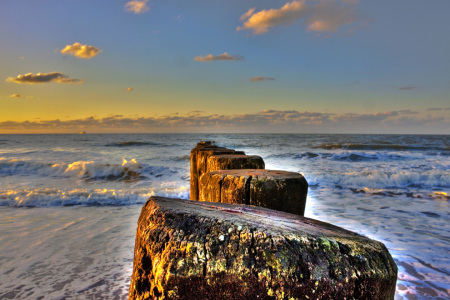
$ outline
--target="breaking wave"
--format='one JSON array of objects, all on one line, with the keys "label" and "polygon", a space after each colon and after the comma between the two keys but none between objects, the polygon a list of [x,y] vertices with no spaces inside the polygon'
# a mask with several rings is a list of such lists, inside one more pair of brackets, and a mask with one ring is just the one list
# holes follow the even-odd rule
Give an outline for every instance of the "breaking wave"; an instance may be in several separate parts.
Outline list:
[{"label": "breaking wave", "polygon": [[160,177],[166,174],[176,172],[170,168],[161,166],[143,166],[135,159],[128,160],[123,159],[122,164],[109,164],[97,163],[94,161],[78,161],[70,163],[49,163],[37,161],[0,158],[0,175],[35,175],[53,177],[74,177],[86,180],[124,180],[142,177]]},{"label": "breaking wave", "polygon": [[352,189],[362,189],[366,188],[373,189],[423,189],[427,190],[440,189],[450,189],[450,179],[449,172],[445,170],[432,169],[430,170],[421,170],[413,171],[409,170],[390,172],[379,170],[368,170],[357,172],[353,172],[338,174],[322,174],[318,175],[312,174],[305,174],[309,184],[319,186],[329,184]]},{"label": "breaking wave", "polygon": [[0,190],[0,206],[21,207],[33,207],[78,206],[122,206],[140,204],[145,203],[148,198],[155,195],[160,196],[173,197],[189,199],[189,188],[182,186],[179,188],[164,187],[162,184],[159,188],[145,189],[122,190],[112,189],[77,189],[65,190],[52,188],[42,189],[6,190]]},{"label": "breaking wave", "polygon": [[313,159],[319,159],[341,161],[358,162],[378,160],[401,160],[410,157],[406,154],[398,154],[382,152],[377,152],[349,151],[345,151],[333,153],[319,152],[309,152],[311,151],[297,154],[293,153],[270,155],[265,158],[271,159],[282,158],[305,159],[309,160]]}]

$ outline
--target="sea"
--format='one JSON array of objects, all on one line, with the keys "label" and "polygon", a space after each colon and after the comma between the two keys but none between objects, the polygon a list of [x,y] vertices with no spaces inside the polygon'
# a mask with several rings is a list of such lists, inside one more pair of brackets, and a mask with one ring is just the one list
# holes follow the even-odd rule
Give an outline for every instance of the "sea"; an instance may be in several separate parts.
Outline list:
[{"label": "sea", "polygon": [[137,221],[142,205],[152,195],[189,199],[189,186],[190,150],[201,140],[213,140],[217,145],[244,151],[248,154],[262,156],[268,169],[293,171],[303,174],[309,184],[305,216],[328,222],[385,243],[399,268],[395,299],[450,299],[450,135],[353,135],[321,134],[75,134],[37,135],[0,135],[0,299],[126,299],[132,271],[133,253]]}]

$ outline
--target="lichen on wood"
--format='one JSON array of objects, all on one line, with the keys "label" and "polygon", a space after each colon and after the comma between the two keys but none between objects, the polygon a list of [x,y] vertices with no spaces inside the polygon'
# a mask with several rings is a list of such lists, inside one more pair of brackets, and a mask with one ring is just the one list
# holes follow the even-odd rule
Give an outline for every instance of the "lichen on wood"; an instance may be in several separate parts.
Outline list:
[{"label": "lichen on wood", "polygon": [[134,263],[129,295],[130,299],[335,299],[394,299],[397,268],[385,246],[381,243],[332,225],[300,216],[259,207],[152,197],[143,207],[139,219],[136,238]]},{"label": "lichen on wood", "polygon": [[204,141],[197,144],[195,148],[191,150],[190,159],[190,200],[198,200],[199,192],[198,185],[198,181],[202,174],[207,173],[207,163],[208,157],[213,155],[228,154],[240,154],[245,155],[245,153],[241,151],[237,151],[230,149],[225,148],[214,145],[212,141]]},{"label": "lichen on wood", "polygon": [[308,186],[306,179],[300,173],[272,170],[242,169],[244,170],[222,170],[209,172],[202,175],[199,180],[199,196],[198,200],[203,201],[253,205],[303,215],[305,210]]}]

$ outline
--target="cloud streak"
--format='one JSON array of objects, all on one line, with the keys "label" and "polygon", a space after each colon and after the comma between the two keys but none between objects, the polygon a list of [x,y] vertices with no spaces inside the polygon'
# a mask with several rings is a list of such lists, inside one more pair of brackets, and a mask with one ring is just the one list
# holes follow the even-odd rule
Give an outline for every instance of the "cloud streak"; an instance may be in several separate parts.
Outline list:
[{"label": "cloud streak", "polygon": [[415,115],[420,113],[417,111],[413,111],[409,109],[405,109],[407,110],[402,110],[396,111],[400,114],[402,114]]},{"label": "cloud streak", "polygon": [[71,130],[76,132],[81,129],[116,132],[123,130],[130,132],[165,132],[169,131],[176,132],[202,131],[217,132],[230,132],[234,131],[251,132],[268,132],[268,130],[290,132],[338,132],[343,128],[353,128],[355,132],[379,132],[383,128],[388,132],[392,133],[392,128],[408,130],[412,127],[424,130],[428,128],[442,128],[439,130],[450,129],[450,118],[427,116],[423,117],[417,116],[412,117],[403,115],[398,111],[383,112],[371,114],[361,114],[351,113],[341,114],[288,110],[265,110],[257,113],[247,114],[232,114],[228,115],[218,114],[206,114],[201,111],[190,112],[184,115],[176,113],[168,115],[151,117],[126,117],[118,115],[101,118],[92,117],[70,120],[44,120],[19,122],[13,121],[0,122],[0,130],[53,130],[57,129],[63,131]]},{"label": "cloud streak", "polygon": [[340,1],[336,0],[320,0],[316,1],[311,4],[304,0],[296,0],[287,3],[279,9],[269,9],[256,12],[254,7],[250,9],[239,18],[243,22],[242,26],[238,26],[236,30],[250,30],[255,34],[264,34],[268,32],[270,28],[278,26],[289,26],[301,20],[308,31],[323,32],[335,32],[345,25],[351,25],[356,23],[362,19],[362,14],[356,9],[357,1],[345,0]]},{"label": "cloud streak", "polygon": [[149,6],[147,5],[148,1],[149,0],[133,0],[128,2],[127,2],[124,7],[126,11],[132,12],[136,14],[141,14],[146,12],[150,10]]},{"label": "cloud streak", "polygon": [[19,94],[13,94],[8,97],[12,98],[19,98],[22,96]]},{"label": "cloud streak", "polygon": [[253,77],[248,79],[252,82],[257,82],[270,80],[271,81],[275,80],[275,78],[271,77],[260,76],[256,77]]},{"label": "cloud streak", "polygon": [[4,81],[11,82],[21,84],[25,83],[28,84],[40,84],[52,82],[58,83],[73,84],[79,84],[83,83],[83,80],[70,78],[66,75],[59,72],[53,72],[49,73],[38,73],[35,75],[31,73],[28,73],[24,75],[19,75],[16,77],[9,77]]},{"label": "cloud streak", "polygon": [[98,48],[90,45],[83,45],[77,42],[72,45],[66,45],[64,49],[61,50],[61,54],[65,54],[74,56],[78,58],[85,59],[90,59],[96,56],[102,52],[103,51]]},{"label": "cloud streak", "polygon": [[193,59],[195,61],[204,62],[223,61],[239,61],[244,59],[244,57],[239,55],[231,55],[226,52],[223,52],[225,53],[215,56],[211,54],[210,54],[203,56],[198,56]]},{"label": "cloud streak", "polygon": [[411,86],[402,86],[404,87],[399,87],[398,90],[407,91],[415,89],[417,87]]}]

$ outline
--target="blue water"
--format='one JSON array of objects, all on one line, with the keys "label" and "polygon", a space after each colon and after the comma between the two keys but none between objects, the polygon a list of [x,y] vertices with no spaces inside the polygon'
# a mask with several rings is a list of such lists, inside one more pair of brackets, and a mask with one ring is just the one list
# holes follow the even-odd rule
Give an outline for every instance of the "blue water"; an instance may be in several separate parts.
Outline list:
[{"label": "blue water", "polygon": [[335,224],[385,243],[399,267],[396,299],[448,299],[450,295],[450,136],[410,135],[302,135],[152,134],[86,134],[82,135],[0,135],[0,298],[4,299],[126,298],[132,266],[135,228],[141,205],[152,195],[189,198],[189,153],[199,140],[214,140],[219,145],[262,156],[268,169],[288,170],[302,173],[310,184],[307,202],[306,216]]}]

